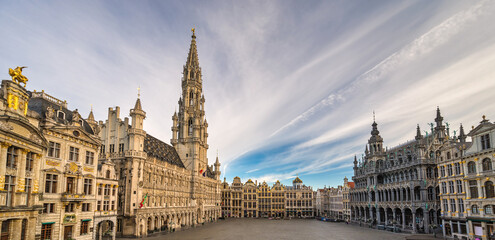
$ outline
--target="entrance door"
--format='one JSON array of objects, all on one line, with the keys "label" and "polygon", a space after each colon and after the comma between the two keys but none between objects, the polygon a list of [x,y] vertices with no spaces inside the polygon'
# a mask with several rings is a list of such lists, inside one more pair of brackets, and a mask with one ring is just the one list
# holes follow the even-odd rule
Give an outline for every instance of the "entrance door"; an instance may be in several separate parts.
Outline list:
[{"label": "entrance door", "polygon": [[72,239],[72,226],[65,226],[64,229],[64,240],[67,240]]}]

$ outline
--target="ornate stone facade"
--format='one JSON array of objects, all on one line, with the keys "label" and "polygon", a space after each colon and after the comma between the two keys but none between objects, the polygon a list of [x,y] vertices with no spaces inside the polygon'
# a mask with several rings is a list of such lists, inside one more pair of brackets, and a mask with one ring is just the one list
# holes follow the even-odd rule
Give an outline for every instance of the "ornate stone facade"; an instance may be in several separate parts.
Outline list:
[{"label": "ornate stone facade", "polygon": [[101,142],[87,121],[83,120],[77,110],[70,111],[67,107],[67,103],[49,95],[44,92],[33,92],[28,108],[37,112],[41,119],[39,126],[48,143],[48,149],[40,168],[40,177],[42,197],[40,203],[44,207],[39,219],[41,223],[41,236],[44,240],[48,235],[53,239],[93,239],[92,229],[94,222],[94,211],[96,207],[96,189],[97,161],[96,156]]},{"label": "ornate stone facade", "polygon": [[167,231],[172,231],[217,220],[221,213],[220,200],[220,165],[218,157],[214,165],[208,166],[207,151],[208,147],[207,140],[208,135],[204,107],[205,98],[202,92],[201,68],[199,66],[196,44],[196,37],[193,32],[189,53],[183,70],[182,85],[182,95],[179,101],[179,113],[174,113],[173,120],[171,145],[164,142],[146,133],[143,126],[146,113],[142,107],[141,100],[138,98],[133,109],[130,110],[130,118],[120,119],[120,107],[110,108],[108,112],[108,119],[98,124],[101,130],[100,134],[102,145],[99,157],[101,161],[114,161],[119,181],[117,233],[120,236],[145,236],[154,232]]},{"label": "ornate stone facade", "polygon": [[222,217],[286,217],[286,216],[307,218],[314,217],[314,209],[315,195],[310,187],[303,185],[301,180],[297,177],[293,182],[293,186],[288,187],[283,185],[278,181],[270,187],[266,182],[258,184],[250,179],[243,185],[239,177],[235,177],[231,186],[227,183],[225,179],[222,185]]},{"label": "ornate stone facade", "polygon": [[[468,223],[466,232],[470,239],[483,239],[481,240],[495,239],[495,226],[494,222],[495,214],[495,191],[494,187],[495,175],[493,164],[495,159],[495,124],[490,122],[484,116],[479,125],[473,128],[468,134],[472,139],[472,145],[465,150],[462,160],[465,175],[464,180],[467,195],[465,202],[466,208],[465,212]],[[452,227],[452,234],[456,233],[456,229]],[[465,148],[462,145],[462,150]]]},{"label": "ornate stone facade", "polygon": [[0,94],[0,204],[0,239],[34,239],[39,231],[37,223],[42,206],[40,202],[42,191],[40,187],[40,168],[44,160],[47,145],[47,141],[38,127],[39,123],[38,113],[28,109],[28,104],[31,94],[23,87],[9,80],[3,80],[1,85]]},{"label": "ornate stone facade", "polygon": [[437,109],[436,126],[432,123],[430,132],[423,136],[418,125],[415,139],[395,147],[385,150],[383,146],[383,140],[379,133],[376,122],[373,122],[371,136],[366,147],[365,154],[362,161],[358,162],[357,158],[354,159],[354,176],[355,188],[350,190],[351,198],[351,219],[355,221],[364,221],[380,228],[393,227],[412,232],[432,232],[430,226],[439,226],[441,222],[440,195],[438,184],[438,177],[437,164],[440,158],[445,154],[445,150],[455,145],[457,140],[449,137],[449,125],[445,126],[439,109]]}]

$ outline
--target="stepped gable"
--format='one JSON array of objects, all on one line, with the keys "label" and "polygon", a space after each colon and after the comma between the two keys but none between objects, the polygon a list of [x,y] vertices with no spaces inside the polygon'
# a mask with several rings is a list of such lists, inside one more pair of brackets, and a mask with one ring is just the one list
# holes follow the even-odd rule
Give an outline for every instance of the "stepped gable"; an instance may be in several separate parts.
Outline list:
[{"label": "stepped gable", "polygon": [[179,156],[176,151],[175,148],[150,135],[146,133],[146,137],[144,143],[144,151],[150,156],[177,166],[182,168],[186,168],[185,167]]}]

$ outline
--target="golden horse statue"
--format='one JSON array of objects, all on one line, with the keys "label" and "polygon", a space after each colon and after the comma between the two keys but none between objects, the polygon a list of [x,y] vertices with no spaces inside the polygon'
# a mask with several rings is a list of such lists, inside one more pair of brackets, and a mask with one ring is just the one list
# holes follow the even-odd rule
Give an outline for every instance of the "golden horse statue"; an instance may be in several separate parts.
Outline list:
[{"label": "golden horse statue", "polygon": [[24,87],[26,87],[26,84],[28,80],[28,78],[23,75],[22,74],[22,69],[27,68],[28,67],[24,67],[26,66],[20,67],[19,66],[14,69],[9,68],[9,74],[12,78],[12,82],[13,81],[20,85],[20,83],[24,83]]}]

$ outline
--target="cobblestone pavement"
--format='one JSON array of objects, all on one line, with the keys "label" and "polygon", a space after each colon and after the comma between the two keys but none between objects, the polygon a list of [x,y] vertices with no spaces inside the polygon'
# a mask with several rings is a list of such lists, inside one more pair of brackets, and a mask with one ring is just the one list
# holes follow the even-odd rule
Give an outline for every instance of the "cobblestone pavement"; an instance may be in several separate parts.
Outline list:
[{"label": "cobblestone pavement", "polygon": [[323,222],[312,219],[273,220],[263,219],[228,219],[226,220],[220,220],[216,223],[212,223],[183,231],[179,231],[174,233],[152,236],[144,239],[168,239],[187,240],[192,239],[235,240],[240,239],[244,240],[283,239],[293,239],[310,240],[314,239],[337,240],[402,240],[409,234],[394,233],[381,230],[371,229],[354,225],[348,225],[344,223]]}]

